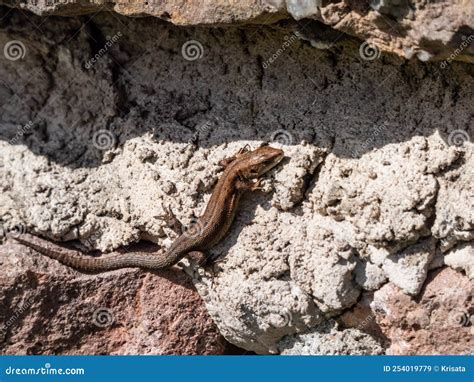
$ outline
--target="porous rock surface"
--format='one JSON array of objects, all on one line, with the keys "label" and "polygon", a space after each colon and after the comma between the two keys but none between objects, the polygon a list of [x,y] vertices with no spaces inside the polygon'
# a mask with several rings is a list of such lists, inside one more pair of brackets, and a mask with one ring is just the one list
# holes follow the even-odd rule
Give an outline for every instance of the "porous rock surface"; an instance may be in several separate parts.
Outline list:
[{"label": "porous rock surface", "polygon": [[374,293],[373,300],[370,305],[375,316],[375,320],[379,325],[382,331],[390,341],[390,346],[387,350],[387,354],[473,354],[473,338],[474,290],[473,285],[468,278],[449,268],[446,268],[432,272],[419,296],[414,299],[402,292],[399,288],[392,284],[387,284]]},{"label": "porous rock surface", "polygon": [[422,290],[416,298],[405,293],[393,283],[388,283],[375,292],[365,292],[359,302],[352,308],[339,317],[340,328],[352,329],[370,335],[384,345],[386,354],[400,355],[433,354],[473,354],[473,337],[474,289],[472,284],[466,276],[449,268],[436,269],[430,273]]},{"label": "porous rock surface", "polygon": [[[180,1],[174,0],[157,1],[127,0],[97,0],[93,1],[65,0],[29,0],[19,3],[12,0],[0,0],[1,4],[28,10],[40,15],[71,15],[95,13],[102,11],[111,11],[130,16],[154,16],[178,25],[268,24],[280,21],[297,20],[299,32],[315,46],[330,46],[344,35],[354,36],[366,42],[360,49],[370,57],[376,57],[381,51],[393,53],[408,59],[415,57],[423,61],[445,59],[443,66],[454,60],[474,62],[474,4],[469,0],[447,0],[434,2],[423,0],[373,0],[361,1],[333,0],[329,1],[317,0],[249,0],[237,1],[213,0]],[[334,34],[321,33],[319,23],[338,32]],[[318,21],[316,25],[309,23],[313,20]]]},{"label": "porous rock surface", "polygon": [[278,342],[278,346],[280,354],[289,355],[313,355],[317,354],[338,355],[355,355],[378,354],[383,354],[383,349],[379,342],[369,335],[357,329],[338,330],[336,323],[333,321],[328,321],[323,324],[313,329],[308,333],[287,337]]},{"label": "porous rock surface", "polygon": [[[210,252],[219,259],[210,269],[188,264],[187,271],[220,332],[230,343],[257,353],[292,353],[378,354],[390,349],[390,339],[332,323],[354,307],[368,294],[395,287],[408,299],[418,296],[431,269],[442,267],[464,278],[459,288],[472,287],[473,181],[472,119],[473,69],[469,64],[452,62],[448,71],[440,73],[438,64],[404,61],[389,55],[370,61],[362,59],[352,40],[341,41],[336,50],[316,51],[304,38],[297,38],[285,24],[255,28],[179,28],[155,19],[132,19],[112,14],[98,14],[91,18],[43,18],[1,8],[5,28],[0,31],[0,45],[20,40],[25,47],[24,57],[14,60],[1,56],[0,77],[0,220],[3,231],[29,231],[56,241],[74,241],[84,249],[112,250],[145,239],[166,247],[175,236],[160,218],[168,205],[186,225],[202,213],[221,170],[218,162],[248,144],[253,148],[266,141],[285,150],[286,159],[265,178],[264,186],[268,192],[244,195],[230,235]],[[121,285],[131,285],[127,291],[135,305],[138,285],[143,278],[164,293],[170,286],[164,275],[130,270],[85,276],[38,255],[30,262],[23,247],[15,245],[2,266],[17,277],[0,276],[6,311],[15,314],[26,287],[20,275],[39,277],[38,270],[54,267],[54,275],[41,276],[46,288],[37,299],[53,299],[55,287],[66,293],[71,284],[79,297],[65,300],[63,309],[90,316],[87,289],[95,291],[105,278],[111,296],[107,308],[135,306],[123,301]],[[98,349],[85,338],[76,339],[77,327],[68,327],[69,338],[57,336],[54,350],[41,341],[34,349],[38,352]],[[149,344],[140,349],[139,338],[119,345],[101,335],[106,352],[151,352]],[[10,352],[23,351],[35,340],[27,336],[31,319],[17,322],[13,334],[17,345]],[[163,331],[163,322],[125,316],[120,321],[129,328],[146,325],[145,331]],[[57,309],[47,314],[59,334],[66,315]],[[192,58],[181,48],[192,40],[201,54]],[[152,293],[144,309],[155,309],[161,297]],[[20,268],[10,258],[22,258]],[[212,349],[211,343],[197,350]],[[33,33],[36,24],[43,33]]]}]

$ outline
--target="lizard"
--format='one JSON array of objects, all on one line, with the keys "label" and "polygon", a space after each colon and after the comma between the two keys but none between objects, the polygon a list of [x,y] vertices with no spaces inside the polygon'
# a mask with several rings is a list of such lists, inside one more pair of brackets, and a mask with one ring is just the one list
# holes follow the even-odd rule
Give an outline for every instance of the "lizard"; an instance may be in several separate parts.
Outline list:
[{"label": "lizard", "polygon": [[170,208],[165,209],[166,213],[164,217],[168,224],[173,223],[175,232],[181,233],[167,250],[162,249],[156,252],[113,253],[105,256],[93,257],[76,250],[68,249],[27,233],[11,236],[16,241],[68,266],[81,271],[90,272],[101,272],[130,267],[137,267],[151,270],[171,267],[188,254],[194,252],[201,253],[211,248],[221,241],[229,230],[234,219],[239,200],[243,192],[261,190],[262,176],[277,165],[284,158],[283,150],[264,145],[252,151],[246,145],[234,155],[219,162],[224,169],[223,173],[215,186],[202,216],[187,230],[183,230],[183,226],[176,218]]}]

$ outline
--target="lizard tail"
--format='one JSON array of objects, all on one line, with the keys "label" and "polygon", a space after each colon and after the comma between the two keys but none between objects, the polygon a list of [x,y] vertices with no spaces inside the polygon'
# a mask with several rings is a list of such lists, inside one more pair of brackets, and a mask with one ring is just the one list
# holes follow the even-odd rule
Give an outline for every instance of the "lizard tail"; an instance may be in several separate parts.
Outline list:
[{"label": "lizard tail", "polygon": [[20,235],[8,235],[13,239],[22,244],[37,251],[42,254],[56,260],[65,265],[82,271],[91,272],[108,271],[122,268],[135,267],[150,269],[158,269],[171,266],[178,262],[185,254],[173,254],[163,251],[151,253],[145,252],[117,253],[99,257],[94,257],[86,255],[78,251],[65,248],[45,240],[29,234],[22,234]]}]

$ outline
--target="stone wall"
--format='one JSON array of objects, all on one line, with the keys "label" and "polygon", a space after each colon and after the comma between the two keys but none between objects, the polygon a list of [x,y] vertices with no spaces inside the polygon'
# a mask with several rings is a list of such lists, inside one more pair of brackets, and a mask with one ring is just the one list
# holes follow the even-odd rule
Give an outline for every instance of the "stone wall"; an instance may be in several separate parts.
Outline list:
[{"label": "stone wall", "polygon": [[[245,195],[229,236],[210,253],[219,259],[208,269],[187,265],[188,276],[127,270],[98,275],[83,275],[9,241],[0,252],[0,262],[6,271],[0,275],[0,302],[6,321],[17,318],[2,331],[1,352],[64,353],[222,353],[225,346],[210,317],[227,340],[245,350],[262,353],[357,354],[462,353],[473,349],[469,341],[445,346],[452,333],[467,339],[471,333],[473,258],[473,111],[473,65],[452,60],[437,62],[401,58],[353,37],[324,26],[321,21],[306,19],[295,22],[284,17],[269,25],[179,27],[155,18],[131,18],[110,12],[68,17],[42,16],[1,7],[0,45],[5,48],[0,69],[0,221],[3,232],[28,231],[55,241],[69,241],[84,250],[134,250],[134,243],[149,241],[165,247],[175,238],[159,217],[168,205],[186,225],[201,214],[221,170],[217,163],[249,143],[254,148],[266,141],[285,150],[286,160],[265,179],[266,192]],[[105,329],[93,324],[95,311],[104,308],[116,318]],[[435,336],[443,325],[449,325],[448,334]],[[259,19],[251,7],[244,19]],[[450,294],[445,290],[453,283],[459,286]]]}]

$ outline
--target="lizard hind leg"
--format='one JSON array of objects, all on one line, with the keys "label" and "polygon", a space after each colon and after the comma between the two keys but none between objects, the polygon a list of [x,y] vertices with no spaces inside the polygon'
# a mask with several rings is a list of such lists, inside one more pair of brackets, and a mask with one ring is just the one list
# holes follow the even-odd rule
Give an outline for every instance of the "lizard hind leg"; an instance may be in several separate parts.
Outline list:
[{"label": "lizard hind leg", "polygon": [[154,216],[157,218],[164,220],[167,226],[173,230],[176,234],[181,235],[183,234],[184,230],[184,226],[182,223],[176,216],[172,210],[171,207],[167,206],[168,207],[164,207],[164,215]]}]

